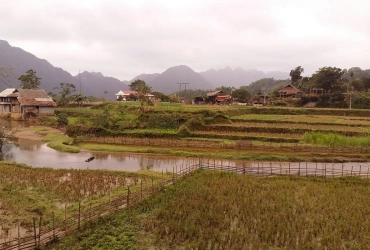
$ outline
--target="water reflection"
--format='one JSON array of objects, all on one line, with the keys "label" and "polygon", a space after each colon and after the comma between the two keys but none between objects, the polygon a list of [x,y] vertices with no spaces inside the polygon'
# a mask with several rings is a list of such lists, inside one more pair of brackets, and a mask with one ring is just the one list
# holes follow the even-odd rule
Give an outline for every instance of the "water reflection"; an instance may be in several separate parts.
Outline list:
[{"label": "water reflection", "polygon": [[[171,157],[165,156],[147,155],[120,153],[92,152],[81,152],[76,154],[59,152],[48,147],[42,142],[31,140],[20,140],[4,144],[2,158],[5,161],[23,163],[35,167],[69,168],[82,169],[105,169],[131,171],[143,170],[166,171],[173,171],[174,168],[184,166],[190,164],[188,158]],[[96,158],[92,161],[88,162],[85,161],[92,156]]]}]

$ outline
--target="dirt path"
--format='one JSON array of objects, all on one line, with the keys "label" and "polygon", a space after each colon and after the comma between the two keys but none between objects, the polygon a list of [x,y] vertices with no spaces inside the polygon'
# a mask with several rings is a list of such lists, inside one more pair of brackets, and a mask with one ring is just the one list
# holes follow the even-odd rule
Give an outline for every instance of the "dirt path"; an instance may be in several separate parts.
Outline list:
[{"label": "dirt path", "polygon": [[27,127],[17,127],[12,129],[12,133],[13,137],[20,139],[42,141],[43,138],[46,134],[51,133],[63,133],[61,130],[49,127],[41,126],[31,126]]}]

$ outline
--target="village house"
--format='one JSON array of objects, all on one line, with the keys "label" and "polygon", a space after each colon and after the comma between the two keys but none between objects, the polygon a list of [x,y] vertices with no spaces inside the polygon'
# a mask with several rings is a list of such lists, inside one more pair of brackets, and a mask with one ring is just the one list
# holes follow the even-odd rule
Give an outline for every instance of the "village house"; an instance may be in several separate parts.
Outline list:
[{"label": "village house", "polygon": [[253,101],[253,105],[256,106],[266,105],[266,103],[269,98],[268,94],[262,93],[260,92],[259,91],[253,99],[254,99]]},{"label": "village house", "polygon": [[301,90],[300,90],[294,86],[290,84],[280,90],[279,92],[280,96],[280,98],[289,98],[289,97],[293,98],[300,97],[298,96],[302,93]]},{"label": "village house", "polygon": [[12,117],[18,119],[26,119],[32,116],[43,115],[47,115],[54,114],[54,111],[56,104],[51,97],[47,95],[45,91],[40,89],[27,89],[17,88],[19,89],[12,88],[8,88],[0,93],[0,112],[3,116],[8,114]]},{"label": "village house", "polygon": [[229,104],[231,102],[230,95],[226,94],[222,91],[221,90],[218,90],[214,91],[207,93],[207,101],[208,103],[217,104]]},{"label": "village house", "polygon": [[[116,100],[119,101],[128,101],[133,99],[136,100],[138,95],[138,92],[136,91],[126,90],[122,91],[121,89],[116,95]],[[150,101],[155,101],[155,96],[149,93],[145,95],[145,96],[149,98]]]}]

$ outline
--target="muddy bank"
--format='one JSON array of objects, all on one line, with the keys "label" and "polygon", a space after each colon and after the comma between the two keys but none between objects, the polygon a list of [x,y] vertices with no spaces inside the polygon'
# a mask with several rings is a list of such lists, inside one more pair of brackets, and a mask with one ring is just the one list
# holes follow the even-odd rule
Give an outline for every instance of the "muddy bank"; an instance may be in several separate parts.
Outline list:
[{"label": "muddy bank", "polygon": [[23,127],[19,126],[21,127],[12,128],[12,137],[17,139],[20,140],[29,140],[42,141],[42,140],[46,134],[53,133],[59,133],[63,134],[63,131],[54,128],[41,126],[33,126]]}]

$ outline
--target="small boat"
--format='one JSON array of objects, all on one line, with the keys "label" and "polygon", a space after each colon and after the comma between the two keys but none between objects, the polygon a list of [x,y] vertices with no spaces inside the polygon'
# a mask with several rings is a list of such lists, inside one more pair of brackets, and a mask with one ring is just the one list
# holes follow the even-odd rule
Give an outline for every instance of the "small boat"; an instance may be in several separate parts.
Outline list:
[{"label": "small boat", "polygon": [[95,159],[95,157],[91,157],[86,160],[84,161],[89,162]]}]

